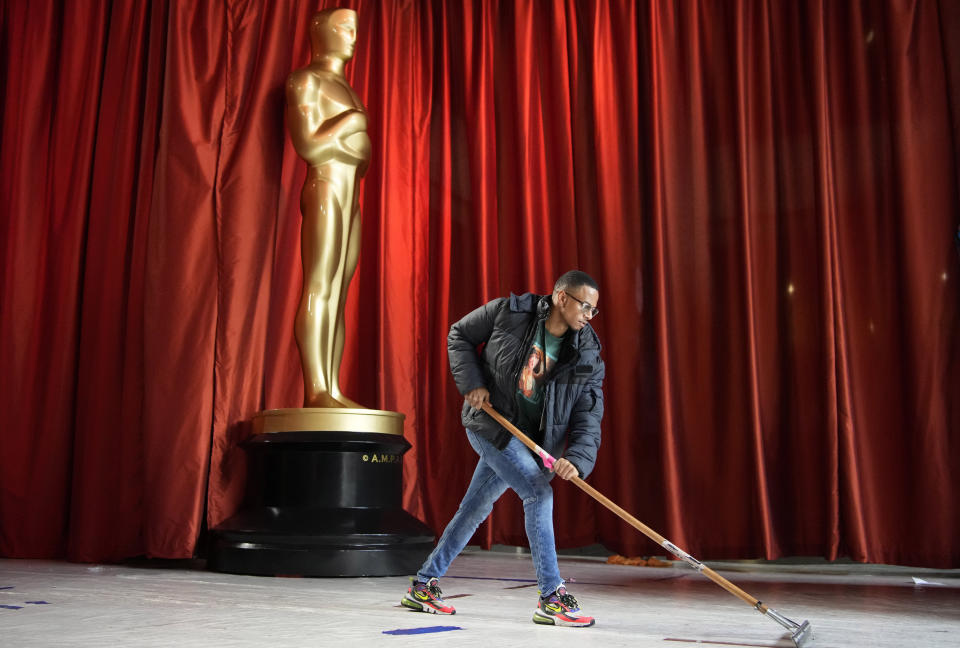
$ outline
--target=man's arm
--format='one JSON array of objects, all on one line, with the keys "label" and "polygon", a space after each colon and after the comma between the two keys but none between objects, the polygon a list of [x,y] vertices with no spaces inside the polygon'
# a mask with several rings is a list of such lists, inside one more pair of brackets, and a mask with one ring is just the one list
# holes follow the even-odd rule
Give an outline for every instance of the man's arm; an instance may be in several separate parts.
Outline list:
[{"label": "man's arm", "polygon": [[564,457],[576,467],[582,478],[586,478],[593,470],[601,440],[601,422],[604,410],[604,400],[602,384],[605,373],[605,366],[600,360],[573,408],[569,425],[569,442]]},{"label": "man's arm", "polygon": [[486,381],[477,347],[488,340],[493,330],[496,315],[505,302],[504,298],[498,298],[476,309],[451,326],[447,341],[449,362],[452,374],[459,391],[464,396],[480,388],[487,388]]}]

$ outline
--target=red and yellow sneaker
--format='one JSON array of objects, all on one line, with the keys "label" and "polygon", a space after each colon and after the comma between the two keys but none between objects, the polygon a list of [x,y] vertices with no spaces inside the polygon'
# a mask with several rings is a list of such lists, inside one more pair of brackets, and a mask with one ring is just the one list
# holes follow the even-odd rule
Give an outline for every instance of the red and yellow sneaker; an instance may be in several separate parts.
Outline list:
[{"label": "red and yellow sneaker", "polygon": [[594,625],[595,619],[582,613],[575,597],[568,593],[564,587],[560,587],[548,597],[539,599],[538,607],[533,616],[533,621],[539,624],[577,627],[588,627]]},{"label": "red and yellow sneaker", "polygon": [[437,578],[432,578],[426,583],[421,583],[415,580],[401,601],[402,605],[413,610],[435,614],[456,614],[455,608],[444,603]]}]

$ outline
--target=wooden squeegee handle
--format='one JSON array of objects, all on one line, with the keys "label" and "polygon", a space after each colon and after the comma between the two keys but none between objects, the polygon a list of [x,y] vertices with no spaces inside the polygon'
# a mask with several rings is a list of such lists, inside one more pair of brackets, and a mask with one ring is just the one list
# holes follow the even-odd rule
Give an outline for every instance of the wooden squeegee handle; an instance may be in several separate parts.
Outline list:
[{"label": "wooden squeegee handle", "polygon": [[[766,615],[767,607],[749,594],[707,566],[701,563],[626,511],[576,475],[569,480],[601,504],[662,547],[689,564],[726,590]],[[542,459],[546,467],[552,470],[555,459],[515,426],[488,403],[484,402],[481,407],[485,411],[527,447]]]}]

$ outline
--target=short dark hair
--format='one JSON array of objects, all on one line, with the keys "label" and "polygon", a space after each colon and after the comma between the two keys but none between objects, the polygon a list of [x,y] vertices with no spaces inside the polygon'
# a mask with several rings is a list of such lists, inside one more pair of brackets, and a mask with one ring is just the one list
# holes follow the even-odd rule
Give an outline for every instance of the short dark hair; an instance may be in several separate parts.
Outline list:
[{"label": "short dark hair", "polygon": [[574,290],[582,286],[587,286],[599,292],[599,287],[597,283],[591,276],[584,272],[579,270],[569,270],[558,278],[554,286],[554,293],[564,290]]}]

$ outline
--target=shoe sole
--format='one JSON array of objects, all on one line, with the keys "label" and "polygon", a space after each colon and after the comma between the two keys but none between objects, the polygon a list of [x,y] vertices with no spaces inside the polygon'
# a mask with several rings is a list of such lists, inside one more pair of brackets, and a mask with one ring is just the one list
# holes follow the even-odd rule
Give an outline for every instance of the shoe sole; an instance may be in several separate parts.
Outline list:
[{"label": "shoe sole", "polygon": [[411,600],[407,598],[403,598],[401,601],[401,605],[410,609],[421,612],[434,614],[451,615],[456,613],[456,611],[445,612],[419,602]]},{"label": "shoe sole", "polygon": [[588,622],[578,622],[566,621],[557,617],[549,616],[541,614],[538,610],[533,617],[533,622],[537,624],[546,625],[552,625],[560,627],[589,627],[595,625],[595,619],[592,619]]}]

